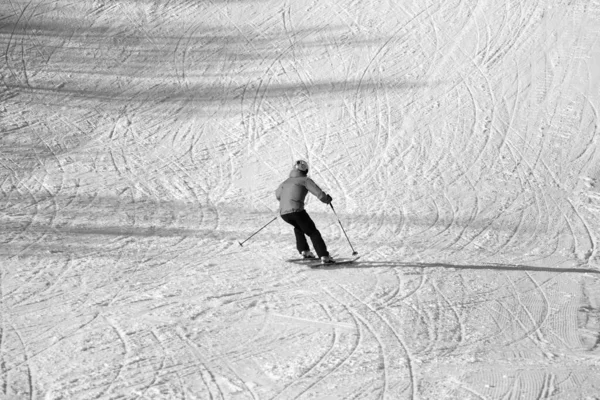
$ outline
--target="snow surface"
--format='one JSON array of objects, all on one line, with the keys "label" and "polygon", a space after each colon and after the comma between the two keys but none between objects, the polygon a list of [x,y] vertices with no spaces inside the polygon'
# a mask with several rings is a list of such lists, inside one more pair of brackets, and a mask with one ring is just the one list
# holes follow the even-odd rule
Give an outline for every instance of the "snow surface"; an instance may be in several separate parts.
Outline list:
[{"label": "snow surface", "polygon": [[[3,0],[0,5],[0,149],[0,399],[600,399],[600,0],[297,1],[174,0]],[[242,246],[238,245],[278,214],[274,191],[298,157],[310,162],[312,178],[333,197],[337,213],[362,262],[318,271],[284,262],[296,255],[292,229],[279,218]],[[352,251],[331,209],[312,198],[307,207],[334,255],[349,256]]]}]

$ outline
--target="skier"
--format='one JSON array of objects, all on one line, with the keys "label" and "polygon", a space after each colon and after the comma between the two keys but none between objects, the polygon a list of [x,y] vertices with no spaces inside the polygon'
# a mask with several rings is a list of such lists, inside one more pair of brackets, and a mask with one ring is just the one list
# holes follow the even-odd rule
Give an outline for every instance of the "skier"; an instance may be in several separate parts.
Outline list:
[{"label": "skier", "polygon": [[332,200],[331,196],[322,191],[315,183],[312,179],[307,176],[309,168],[307,162],[303,160],[297,160],[289,176],[276,190],[276,197],[280,202],[280,215],[283,220],[293,226],[296,239],[296,245],[297,249],[304,258],[316,258],[314,254],[311,252],[307,241],[305,235],[309,236],[317,255],[320,259],[322,264],[328,264],[335,263],[334,259],[330,257],[326,246],[319,231],[310,217],[304,208],[304,200],[309,191],[325,204],[330,204]]}]

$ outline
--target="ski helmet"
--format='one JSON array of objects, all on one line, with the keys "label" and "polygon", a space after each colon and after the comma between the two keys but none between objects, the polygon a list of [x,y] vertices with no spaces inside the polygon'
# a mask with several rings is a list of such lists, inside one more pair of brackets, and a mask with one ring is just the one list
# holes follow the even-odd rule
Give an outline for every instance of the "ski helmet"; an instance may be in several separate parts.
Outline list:
[{"label": "ski helmet", "polygon": [[307,173],[309,169],[308,164],[306,161],[302,160],[297,160],[294,165],[294,169],[296,169],[302,172],[303,172]]}]

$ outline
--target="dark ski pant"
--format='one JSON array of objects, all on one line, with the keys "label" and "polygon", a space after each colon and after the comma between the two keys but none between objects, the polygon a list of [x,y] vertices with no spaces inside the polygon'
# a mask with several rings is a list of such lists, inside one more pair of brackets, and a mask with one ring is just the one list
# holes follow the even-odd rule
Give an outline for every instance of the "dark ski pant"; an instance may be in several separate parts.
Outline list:
[{"label": "dark ski pant", "polygon": [[310,237],[311,240],[318,257],[328,256],[329,254],[326,246],[319,231],[310,217],[305,210],[281,215],[281,218],[286,222],[293,226],[296,239],[296,247],[299,252],[305,251],[310,249],[307,241],[305,235]]}]

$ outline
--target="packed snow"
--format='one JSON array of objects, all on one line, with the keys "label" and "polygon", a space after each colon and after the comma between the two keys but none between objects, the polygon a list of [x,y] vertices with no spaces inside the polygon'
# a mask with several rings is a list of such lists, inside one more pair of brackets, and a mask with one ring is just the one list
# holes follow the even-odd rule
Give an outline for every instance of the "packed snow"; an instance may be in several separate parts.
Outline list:
[{"label": "packed snow", "polygon": [[[237,0],[2,0],[0,8],[0,399],[527,399],[600,399],[600,0],[307,1]],[[297,255],[292,227],[279,218],[275,191],[299,158],[310,163],[310,177],[332,197],[336,212],[310,195],[306,206],[334,257],[362,256],[356,263],[313,269],[285,262]]]}]

